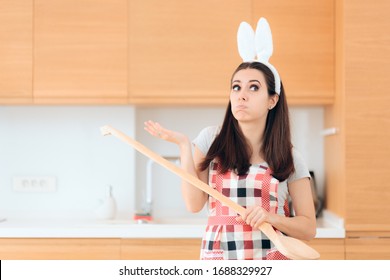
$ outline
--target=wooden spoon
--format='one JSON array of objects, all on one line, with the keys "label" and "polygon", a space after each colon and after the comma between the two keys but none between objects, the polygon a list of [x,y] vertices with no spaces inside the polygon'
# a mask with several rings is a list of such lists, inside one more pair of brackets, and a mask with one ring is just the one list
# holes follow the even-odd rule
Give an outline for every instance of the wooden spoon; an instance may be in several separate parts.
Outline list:
[{"label": "wooden spoon", "polygon": [[[118,130],[110,126],[107,125],[100,128],[103,135],[112,135],[129,144],[138,151],[158,163],[184,180],[218,200],[223,204],[229,207],[241,215],[245,214],[245,208],[244,208],[231,200],[196,177],[186,172],[182,169],[149,149],[145,146]],[[262,223],[259,228],[275,245],[278,250],[289,259],[297,260],[300,259],[319,259],[320,255],[318,252],[300,240],[290,237],[278,234],[269,223]]]}]

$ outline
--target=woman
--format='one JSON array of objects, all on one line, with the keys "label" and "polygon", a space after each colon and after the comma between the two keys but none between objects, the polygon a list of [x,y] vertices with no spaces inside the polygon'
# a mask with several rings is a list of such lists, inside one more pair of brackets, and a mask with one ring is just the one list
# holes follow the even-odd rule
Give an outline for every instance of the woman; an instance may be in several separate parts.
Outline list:
[{"label": "woman", "polygon": [[[183,182],[182,192],[188,209],[193,212],[199,212],[208,201],[210,218],[202,244],[201,259],[284,259],[265,236],[257,229],[262,222],[270,223],[277,230],[297,239],[310,240],[315,236],[316,223],[309,178],[309,172],[299,153],[293,149],[291,144],[288,111],[284,90],[282,84],[280,95],[271,90],[274,86],[273,73],[261,62],[244,62],[237,68],[232,77],[230,99],[222,128],[214,127],[205,128],[194,141],[194,153],[192,157],[191,141],[183,134],[166,129],[157,123],[151,121],[145,122],[145,129],[152,135],[177,144],[180,149],[182,167],[186,170],[226,195],[246,209],[245,216],[236,217],[236,213],[220,204],[214,199],[190,184]],[[290,194],[295,216],[290,217],[287,201]]]},{"label": "woman", "polygon": [[[248,23],[240,24],[238,35],[239,52],[244,61],[233,73],[231,83],[230,101],[221,127],[208,127],[202,130],[194,142],[194,153],[189,139],[184,134],[166,129],[159,124],[151,121],[145,122],[145,128],[151,135],[178,144],[180,151],[182,168],[194,175],[237,203],[246,208],[245,214],[241,216],[197,188],[186,182],[182,182],[182,192],[187,208],[193,212],[200,212],[207,202],[209,213],[208,225],[202,242],[201,259],[286,259],[275,247],[272,243],[258,228],[263,221],[270,224],[279,232],[298,239],[309,240],[315,237],[316,229],[316,221],[310,183],[310,175],[305,163],[299,153],[292,147],[291,140],[288,108],[284,90],[278,72],[268,61],[273,49],[271,32],[267,20],[260,18],[255,35]],[[291,218],[288,204],[289,197],[291,198],[295,216]],[[257,56],[257,61],[253,61],[253,56]]]}]

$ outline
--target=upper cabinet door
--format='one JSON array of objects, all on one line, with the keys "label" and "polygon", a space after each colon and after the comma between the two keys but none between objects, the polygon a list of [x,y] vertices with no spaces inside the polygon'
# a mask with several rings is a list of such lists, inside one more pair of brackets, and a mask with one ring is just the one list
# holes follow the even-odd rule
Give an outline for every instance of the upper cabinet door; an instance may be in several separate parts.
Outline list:
[{"label": "upper cabinet door", "polygon": [[254,20],[263,17],[267,18],[272,30],[274,46],[274,53],[270,61],[278,70],[285,88],[288,101],[291,104],[329,104],[333,103],[334,97],[334,21],[334,1],[330,0],[313,1],[299,0],[290,1],[282,0],[260,0],[258,1],[253,1]]},{"label": "upper cabinet door", "polygon": [[232,0],[221,1],[213,0],[184,1],[170,0],[161,1],[157,0],[134,0],[129,2],[129,86],[130,102],[134,103],[175,104],[227,104],[230,91],[230,79],[233,72],[241,61],[237,49],[236,36],[240,21],[251,21],[251,0],[242,1]]},{"label": "upper cabinet door", "polygon": [[127,46],[127,0],[121,0],[35,0],[34,15],[34,97],[36,103],[72,104],[83,103],[93,104],[98,103],[127,103]]},{"label": "upper cabinet door", "polygon": [[2,0],[0,3],[0,81],[0,103],[12,104],[13,103],[32,103],[32,12],[33,8],[32,1],[12,0]]}]

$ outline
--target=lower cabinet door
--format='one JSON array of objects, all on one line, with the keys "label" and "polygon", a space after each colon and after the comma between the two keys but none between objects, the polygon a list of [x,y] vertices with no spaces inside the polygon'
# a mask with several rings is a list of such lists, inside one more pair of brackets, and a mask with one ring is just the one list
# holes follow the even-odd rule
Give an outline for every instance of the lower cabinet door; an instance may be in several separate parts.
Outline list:
[{"label": "lower cabinet door", "polygon": [[134,260],[198,260],[200,255],[201,239],[194,238],[182,239],[158,238],[156,239],[153,238],[149,239],[122,239],[121,244],[121,259]]},{"label": "lower cabinet door", "polygon": [[345,243],[344,238],[317,238],[319,239],[314,239],[306,243],[314,249],[318,251],[320,254],[320,259],[323,260],[341,260],[345,259]]},{"label": "lower cabinet door", "polygon": [[360,233],[348,233],[346,240],[346,259],[353,260],[390,260],[390,232],[380,232],[372,233],[362,232]]},{"label": "lower cabinet door", "polygon": [[120,239],[110,239],[104,238],[100,239],[96,238],[71,238],[67,239],[61,238],[4,238],[0,240],[0,259],[5,260],[15,260],[19,259],[30,260],[81,260],[85,259],[90,260],[97,260],[120,259]]}]

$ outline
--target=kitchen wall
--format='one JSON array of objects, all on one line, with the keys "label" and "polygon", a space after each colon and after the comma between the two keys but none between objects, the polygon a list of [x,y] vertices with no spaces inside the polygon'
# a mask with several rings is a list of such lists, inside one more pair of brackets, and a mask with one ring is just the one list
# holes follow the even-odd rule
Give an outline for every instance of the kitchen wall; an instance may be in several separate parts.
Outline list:
[{"label": "kitchen wall", "polygon": [[[18,217],[29,218],[92,218],[99,217],[96,211],[106,194],[106,185],[112,185],[118,205],[118,217],[128,217],[134,208],[133,188],[135,181],[135,170],[134,151],[111,136],[102,137],[99,130],[102,125],[109,124],[123,130],[130,135],[134,135],[134,123],[135,111],[133,107],[127,106],[82,107],[74,106],[0,106],[0,216],[8,218]],[[13,176],[55,176],[57,180],[57,191],[50,193],[21,193],[13,190],[12,182]]]},{"label": "kitchen wall", "polygon": [[[99,130],[102,125],[109,124],[136,138],[150,148],[163,156],[179,156],[176,145],[153,138],[143,130],[143,122],[149,119],[156,120],[168,128],[186,133],[193,140],[202,128],[209,125],[217,125],[221,123],[225,112],[225,107],[158,107],[106,106],[0,106],[0,217],[13,218],[99,218],[97,210],[106,194],[106,185],[112,185],[118,206],[117,219],[130,219],[135,211],[144,208],[147,159],[119,140],[111,136],[102,137]],[[323,139],[320,133],[323,128],[323,107],[291,107],[293,143],[305,158],[310,169],[314,170],[321,192],[324,185],[323,156]],[[152,170],[153,174],[152,182],[153,192],[153,214],[156,219],[169,218],[204,218],[205,210],[198,214],[188,213],[181,198],[179,178],[154,163]],[[48,193],[28,193],[18,192],[13,189],[12,180],[14,176],[55,176],[57,180],[57,191]]]}]

